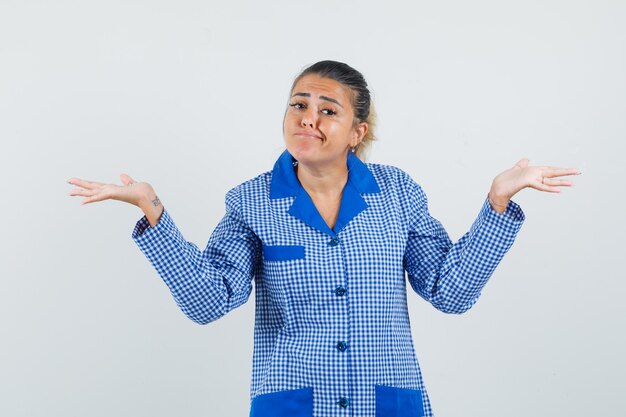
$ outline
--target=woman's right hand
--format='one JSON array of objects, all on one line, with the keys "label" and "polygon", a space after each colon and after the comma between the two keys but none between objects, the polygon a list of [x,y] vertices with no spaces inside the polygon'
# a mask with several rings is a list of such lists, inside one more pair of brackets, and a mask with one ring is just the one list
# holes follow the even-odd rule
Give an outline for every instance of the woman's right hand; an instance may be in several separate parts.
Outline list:
[{"label": "woman's right hand", "polygon": [[80,205],[111,199],[126,202],[134,205],[140,207],[144,204],[152,189],[151,185],[145,182],[135,182],[131,177],[126,174],[121,174],[120,178],[123,185],[108,184],[76,178],[70,178],[67,182],[77,187],[70,192],[69,196],[81,196],[85,197]]},{"label": "woman's right hand", "polygon": [[143,182],[135,182],[129,175],[122,173],[120,178],[123,185],[107,184],[76,178],[70,178],[67,182],[77,187],[70,192],[69,196],[80,196],[85,197],[80,205],[111,199],[126,202],[134,205],[140,208],[145,214],[153,227],[158,221],[163,211],[163,207],[153,188],[149,183]]}]

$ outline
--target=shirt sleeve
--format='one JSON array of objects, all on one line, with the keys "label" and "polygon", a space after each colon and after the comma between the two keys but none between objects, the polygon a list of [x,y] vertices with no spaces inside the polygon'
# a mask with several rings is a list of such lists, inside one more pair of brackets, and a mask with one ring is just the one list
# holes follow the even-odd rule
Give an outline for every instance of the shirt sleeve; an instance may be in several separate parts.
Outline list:
[{"label": "shirt sleeve", "polygon": [[410,221],[407,246],[404,258],[405,267],[409,281],[415,292],[428,301],[436,308],[446,313],[462,313],[470,309],[476,302],[483,288],[502,258],[511,246],[525,218],[524,214],[520,206],[511,200],[503,213],[495,212],[486,198],[480,211],[469,231],[453,244],[441,223],[429,214],[426,195],[418,184],[408,177],[407,189],[410,203]]},{"label": "shirt sleeve", "polygon": [[240,190],[237,186],[226,194],[226,212],[209,238],[206,248],[202,251],[193,243],[186,241],[165,208],[158,223],[152,228],[145,216],[137,222],[132,234],[132,238],[157,271],[170,290],[177,304],[186,316],[198,324],[207,324],[216,320],[247,301],[251,292],[255,265],[259,255],[260,245],[258,238],[243,220],[240,209]]}]

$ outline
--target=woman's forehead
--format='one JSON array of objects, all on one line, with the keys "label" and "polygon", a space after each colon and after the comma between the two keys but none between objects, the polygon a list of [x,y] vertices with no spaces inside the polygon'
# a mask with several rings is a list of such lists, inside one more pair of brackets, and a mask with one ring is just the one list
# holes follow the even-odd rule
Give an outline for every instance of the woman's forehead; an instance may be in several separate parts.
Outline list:
[{"label": "woman's forehead", "polygon": [[350,89],[344,86],[336,80],[319,76],[315,74],[310,74],[302,77],[294,86],[292,92],[292,96],[306,94],[308,96],[316,98],[321,95],[333,98],[340,102],[344,106],[350,104],[350,99],[351,93]]}]

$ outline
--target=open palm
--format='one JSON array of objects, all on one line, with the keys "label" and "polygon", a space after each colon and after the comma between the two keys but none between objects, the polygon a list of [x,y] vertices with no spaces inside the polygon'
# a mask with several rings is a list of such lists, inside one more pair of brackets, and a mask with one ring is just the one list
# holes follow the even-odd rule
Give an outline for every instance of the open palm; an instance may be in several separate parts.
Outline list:
[{"label": "open palm", "polygon": [[126,202],[140,207],[140,203],[151,190],[151,184],[144,182],[135,182],[131,177],[126,174],[121,174],[120,178],[123,185],[108,184],[76,178],[72,178],[67,182],[77,187],[71,191],[69,195],[74,196],[81,196],[85,197],[80,205],[111,199]]},{"label": "open palm", "polygon": [[504,200],[508,201],[514,195],[521,190],[528,187],[541,191],[557,193],[561,191],[559,187],[575,185],[570,181],[559,177],[571,175],[579,175],[580,173],[576,168],[564,168],[549,166],[530,166],[528,159],[524,158],[519,161],[511,168],[503,172],[496,176],[492,184],[490,194],[493,199]]}]

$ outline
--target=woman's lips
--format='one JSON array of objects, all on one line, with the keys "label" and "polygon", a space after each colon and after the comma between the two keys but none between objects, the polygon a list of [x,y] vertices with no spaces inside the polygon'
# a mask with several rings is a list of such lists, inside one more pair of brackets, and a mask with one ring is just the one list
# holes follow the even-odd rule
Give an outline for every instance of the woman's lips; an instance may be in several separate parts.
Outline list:
[{"label": "woman's lips", "polygon": [[297,132],[293,135],[300,136],[314,138],[318,139],[322,139],[321,137],[312,133],[301,132]]}]

